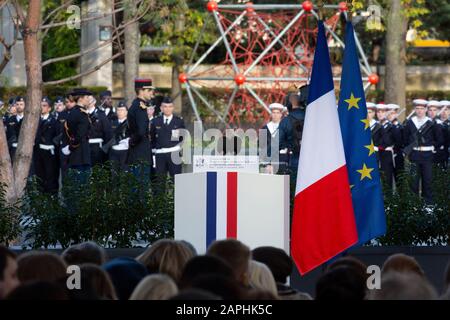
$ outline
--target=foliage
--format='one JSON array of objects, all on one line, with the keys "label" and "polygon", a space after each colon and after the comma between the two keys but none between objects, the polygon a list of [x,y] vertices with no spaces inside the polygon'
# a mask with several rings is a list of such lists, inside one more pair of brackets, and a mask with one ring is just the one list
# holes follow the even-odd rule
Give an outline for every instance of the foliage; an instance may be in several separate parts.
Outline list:
[{"label": "foliage", "polygon": [[72,171],[65,180],[60,196],[42,193],[39,189],[39,182],[35,179],[30,181],[26,193],[21,219],[25,236],[24,246],[39,248],[60,245],[64,247],[83,241],[92,240],[106,247],[128,247],[145,245],[161,238],[173,237],[173,189],[167,181],[167,192],[159,192],[161,184],[138,178],[129,171],[115,170],[111,164],[106,165],[94,167],[84,183],[80,183],[80,176]]},{"label": "foliage", "polygon": [[449,194],[450,177],[447,171],[442,171],[442,169],[435,168],[433,178],[433,205],[426,205],[423,200],[411,191],[411,186],[416,176],[410,173],[409,164],[406,170],[399,180],[399,188],[393,192],[386,187],[384,188],[385,200],[385,209],[387,221],[387,234],[376,241],[379,245],[447,245],[449,241],[450,231],[450,217]]},{"label": "foliage", "polygon": [[10,242],[14,240],[18,237],[20,233],[19,220],[19,215],[20,209],[18,203],[11,204],[6,201],[6,189],[4,184],[0,183],[0,243],[5,244]]},{"label": "foliage", "polygon": [[[72,90],[74,86],[63,86],[59,85],[55,86],[44,86],[42,94],[51,98],[52,100],[58,96],[64,96]],[[7,101],[12,97],[19,96],[26,96],[26,87],[0,87],[0,100]],[[107,89],[106,87],[85,87],[95,95],[99,95],[103,91]]]},{"label": "foliage", "polygon": [[[58,27],[50,28],[48,32],[42,40],[42,60],[44,61],[48,59],[66,56],[72,54],[78,53],[80,50],[80,42],[79,40],[81,36],[80,30],[73,28],[71,29],[64,25]],[[43,81],[49,81],[61,79],[75,75],[78,73],[77,69],[78,59],[70,59],[51,64],[43,68]],[[61,5],[61,1],[45,1],[43,9],[44,16],[54,10]],[[53,18],[55,18],[59,21],[63,21],[72,15],[65,10],[59,10]],[[76,81],[73,81],[68,84],[76,85]],[[50,23],[51,21],[45,22]]]},{"label": "foliage", "polygon": [[168,47],[160,58],[161,61],[169,65],[180,65],[189,59],[193,51],[194,46],[200,38],[199,45],[208,44],[214,42],[215,31],[215,27],[209,12],[202,8],[198,10],[193,7],[188,7],[185,1],[166,0],[158,3],[161,5],[158,10],[154,10],[147,15],[146,19],[151,20],[158,31],[151,39],[147,37],[143,37],[143,45],[167,46]]}]

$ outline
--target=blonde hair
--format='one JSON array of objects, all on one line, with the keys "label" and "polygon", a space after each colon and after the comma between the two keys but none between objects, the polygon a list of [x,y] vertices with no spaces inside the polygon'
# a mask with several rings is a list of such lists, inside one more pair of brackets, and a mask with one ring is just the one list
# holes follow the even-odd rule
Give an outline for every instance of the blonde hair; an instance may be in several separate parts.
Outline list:
[{"label": "blonde hair", "polygon": [[146,277],[140,282],[131,295],[130,300],[166,300],[174,296],[178,293],[178,289],[175,283],[169,276],[162,274],[154,274]]},{"label": "blonde hair", "polygon": [[157,273],[157,272],[169,275],[176,283],[180,280],[182,272],[187,262],[194,257],[194,254],[190,248],[180,241],[164,239],[156,242],[142,254],[136,258],[137,261],[145,265],[150,273]]},{"label": "blonde hair", "polygon": [[278,292],[275,280],[269,268],[265,264],[252,260],[251,259],[249,266],[249,272],[250,278],[249,280],[251,287],[260,290],[268,291],[276,297],[278,297]]}]

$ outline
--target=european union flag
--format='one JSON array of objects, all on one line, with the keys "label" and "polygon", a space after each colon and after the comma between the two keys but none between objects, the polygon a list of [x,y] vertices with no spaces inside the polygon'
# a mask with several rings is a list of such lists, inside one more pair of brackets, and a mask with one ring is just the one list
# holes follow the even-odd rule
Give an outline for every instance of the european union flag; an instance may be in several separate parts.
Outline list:
[{"label": "european union flag", "polygon": [[360,245],[376,237],[383,235],[386,230],[386,223],[382,189],[376,154],[371,136],[371,131],[367,113],[365,97],[356,47],[352,22],[346,22],[345,47],[341,81],[340,95],[338,110],[345,154],[352,194],[352,199]]}]

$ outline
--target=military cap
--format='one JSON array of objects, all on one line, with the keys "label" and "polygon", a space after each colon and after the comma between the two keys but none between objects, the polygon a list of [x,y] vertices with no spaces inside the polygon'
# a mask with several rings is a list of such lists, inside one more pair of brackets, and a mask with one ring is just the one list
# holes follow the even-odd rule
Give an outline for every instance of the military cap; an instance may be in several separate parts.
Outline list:
[{"label": "military cap", "polygon": [[135,79],[135,89],[153,89],[154,91],[155,87],[152,84],[152,79]]},{"label": "military cap", "polygon": [[70,95],[75,96],[79,96],[92,95],[92,92],[84,88],[76,88],[71,91],[73,92],[70,92]]},{"label": "military cap", "polygon": [[63,97],[59,96],[55,99],[54,103],[64,103],[64,101]]},{"label": "military cap", "polygon": [[440,104],[442,107],[446,107],[450,106],[450,101],[448,100],[442,100],[441,99]]},{"label": "military cap", "polygon": [[376,104],[376,109],[379,110],[384,110],[388,109],[387,105],[383,103],[380,103]]},{"label": "military cap", "polygon": [[387,108],[390,110],[396,110],[400,108],[399,105],[395,104],[390,103],[392,104],[387,104]]},{"label": "military cap", "polygon": [[119,101],[116,107],[118,108],[122,108],[123,107],[127,108],[127,105],[125,100],[120,100],[122,101]]},{"label": "military cap", "polygon": [[45,102],[49,104],[51,104],[51,102],[50,98],[47,97],[47,96],[43,96],[45,97],[42,97],[41,102]]},{"label": "military cap", "polygon": [[99,96],[100,96],[101,99],[105,97],[110,97],[112,96],[112,92],[109,90],[104,90],[106,91],[102,91]]},{"label": "military cap", "polygon": [[170,98],[172,97],[166,96],[162,99],[162,102],[160,103],[165,104],[172,104],[173,102],[174,101]]}]

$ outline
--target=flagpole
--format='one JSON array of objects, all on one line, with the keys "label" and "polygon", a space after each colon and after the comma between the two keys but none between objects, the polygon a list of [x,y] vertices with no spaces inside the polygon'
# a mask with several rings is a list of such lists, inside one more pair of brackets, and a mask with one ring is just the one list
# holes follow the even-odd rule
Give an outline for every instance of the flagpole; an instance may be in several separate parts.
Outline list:
[{"label": "flagpole", "polygon": [[318,12],[319,20],[323,21],[323,14],[324,2],[321,0],[320,0],[317,2]]},{"label": "flagpole", "polygon": [[353,6],[352,2],[354,1],[351,0],[347,0],[347,20],[348,22],[352,22],[352,14]]}]

